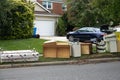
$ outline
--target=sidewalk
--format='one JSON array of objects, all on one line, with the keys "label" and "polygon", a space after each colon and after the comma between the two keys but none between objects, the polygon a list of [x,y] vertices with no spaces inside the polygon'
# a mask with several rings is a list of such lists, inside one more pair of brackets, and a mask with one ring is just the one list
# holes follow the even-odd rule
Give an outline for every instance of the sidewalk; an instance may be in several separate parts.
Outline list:
[{"label": "sidewalk", "polygon": [[79,65],[86,64],[92,64],[96,63],[107,62],[120,61],[120,58],[118,57],[114,57],[116,58],[103,58],[89,59],[84,59],[76,60],[64,61],[60,61],[46,62],[39,62],[25,63],[20,63],[14,64],[16,63],[12,64],[14,63],[8,64],[2,64],[0,65],[0,69],[8,68],[12,68],[25,67],[39,66],[44,66],[57,65],[70,65],[75,64]]}]

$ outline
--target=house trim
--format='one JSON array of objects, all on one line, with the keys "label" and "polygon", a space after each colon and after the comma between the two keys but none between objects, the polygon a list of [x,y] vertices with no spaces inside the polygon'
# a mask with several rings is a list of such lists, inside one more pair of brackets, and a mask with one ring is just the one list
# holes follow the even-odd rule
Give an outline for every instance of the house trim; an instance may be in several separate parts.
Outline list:
[{"label": "house trim", "polygon": [[43,6],[39,3],[38,2],[34,2],[34,4],[36,4],[42,8],[49,13],[51,13],[51,11],[50,11]]},{"label": "house trim", "polygon": [[[58,1],[52,0],[48,2],[60,3],[63,3],[63,1]],[[44,1],[49,1],[47,0],[41,0]]]},{"label": "house trim", "polygon": [[35,14],[35,16],[41,16],[52,17],[62,17],[60,15],[56,15],[48,14]]}]

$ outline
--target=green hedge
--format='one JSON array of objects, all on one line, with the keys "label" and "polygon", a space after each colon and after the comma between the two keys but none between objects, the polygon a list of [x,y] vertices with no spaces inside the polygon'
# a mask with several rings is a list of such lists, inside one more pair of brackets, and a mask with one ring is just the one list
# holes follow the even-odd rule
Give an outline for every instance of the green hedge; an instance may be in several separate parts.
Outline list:
[{"label": "green hedge", "polygon": [[19,0],[0,0],[0,11],[2,8],[2,12],[0,12],[0,39],[20,39],[32,37],[33,29],[34,12],[34,5],[31,3],[26,2]]},{"label": "green hedge", "polygon": [[72,31],[74,27],[71,25],[70,24],[68,21],[67,13],[65,13],[62,15],[63,16],[59,18],[58,21],[56,30],[56,34],[59,36],[65,36],[67,32]]}]

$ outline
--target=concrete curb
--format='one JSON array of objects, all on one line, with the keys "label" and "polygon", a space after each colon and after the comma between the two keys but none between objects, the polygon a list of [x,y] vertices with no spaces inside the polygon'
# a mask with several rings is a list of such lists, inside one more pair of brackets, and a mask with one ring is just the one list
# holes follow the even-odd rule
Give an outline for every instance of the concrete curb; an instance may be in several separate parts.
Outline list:
[{"label": "concrete curb", "polygon": [[30,63],[26,63],[12,64],[4,64],[0,65],[0,69],[10,68],[14,68],[25,67],[40,66],[44,66],[55,65],[65,65],[70,64],[68,65],[73,64],[79,64],[80,65],[85,64],[89,64],[94,63],[92,64],[96,63],[107,62],[120,61],[120,58],[118,57],[114,58],[104,58],[90,59],[85,59],[75,60],[65,61],[61,61],[47,62],[38,62]]}]

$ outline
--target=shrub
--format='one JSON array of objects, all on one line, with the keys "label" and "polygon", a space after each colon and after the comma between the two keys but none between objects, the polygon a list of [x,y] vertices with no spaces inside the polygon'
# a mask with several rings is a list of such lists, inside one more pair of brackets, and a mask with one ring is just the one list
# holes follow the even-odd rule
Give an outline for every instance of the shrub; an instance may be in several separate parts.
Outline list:
[{"label": "shrub", "polygon": [[65,35],[66,32],[64,31],[66,30],[65,27],[64,20],[61,18],[58,19],[58,24],[56,30],[57,35],[61,36]]},{"label": "shrub", "polygon": [[32,37],[33,28],[34,12],[34,7],[32,3],[30,3],[19,0],[15,1],[17,0],[3,0],[4,4],[1,3],[3,1],[1,0],[0,0],[0,8],[4,8],[5,9],[1,12],[0,13],[0,39],[20,39]]},{"label": "shrub", "polygon": [[58,19],[58,22],[56,30],[56,34],[60,36],[62,36],[66,35],[67,32],[72,31],[73,31],[74,26],[72,25],[70,25],[70,23],[68,21],[67,13],[64,13],[63,16]]}]

